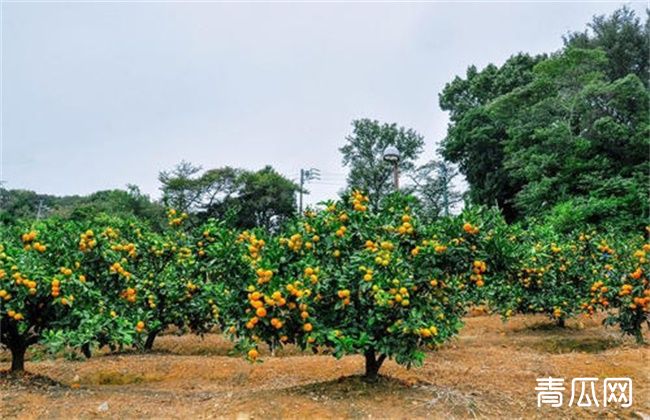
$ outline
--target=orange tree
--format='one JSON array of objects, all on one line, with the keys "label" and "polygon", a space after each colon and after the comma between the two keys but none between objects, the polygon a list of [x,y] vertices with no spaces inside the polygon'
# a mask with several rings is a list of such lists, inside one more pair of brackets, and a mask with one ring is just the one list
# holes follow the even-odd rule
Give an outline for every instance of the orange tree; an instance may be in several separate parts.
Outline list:
[{"label": "orange tree", "polygon": [[581,306],[589,315],[600,309],[609,313],[604,324],[611,325],[618,325],[623,333],[634,336],[639,344],[643,342],[642,326],[645,321],[650,328],[650,264],[649,260],[650,244],[644,236],[612,235],[608,238],[592,238],[584,234],[579,237],[582,242],[592,241],[597,250],[594,256],[594,262],[591,269],[593,282],[589,284],[589,292]]},{"label": "orange tree", "polygon": [[487,293],[492,307],[500,312],[505,319],[516,313],[542,313],[555,320],[560,326],[564,326],[565,320],[582,312],[581,304],[588,291],[591,267],[596,257],[597,247],[589,241],[581,241],[574,239],[577,235],[560,235],[547,225],[532,225],[525,230],[518,226],[512,226],[503,231],[502,236],[507,239],[500,248],[495,250],[495,254],[509,263],[504,264],[499,281],[492,284]]},{"label": "orange tree", "polygon": [[78,272],[79,263],[75,262],[74,253],[76,247],[72,232],[78,228],[76,224],[52,220],[18,228],[0,228],[0,342],[10,350],[12,357],[11,371],[23,371],[25,353],[29,346],[44,341],[47,336],[56,331],[74,333],[85,318],[87,319],[100,299],[98,293],[86,284],[86,278]]},{"label": "orange tree", "polygon": [[354,192],[341,201],[326,203],[326,209],[316,212],[310,211],[289,225],[279,238],[266,238],[258,232],[245,232],[239,237],[245,265],[241,284],[229,287],[230,300],[235,303],[228,315],[229,332],[236,336],[239,348],[245,350],[252,361],[258,358],[258,345],[265,342],[272,347],[293,343],[304,349],[331,349],[336,358],[348,354],[364,354],[366,362],[366,378],[375,378],[386,357],[408,366],[423,363],[423,348],[433,348],[454,336],[461,326],[468,290],[483,286],[488,264],[483,258],[477,259],[475,243],[481,228],[456,219],[454,238],[444,237],[421,225],[414,209],[415,200],[409,196],[390,195],[375,208],[361,192]]},{"label": "orange tree", "polygon": [[147,350],[152,348],[156,335],[172,324],[181,330],[202,334],[218,324],[219,314],[218,301],[222,293],[222,283],[212,280],[206,272],[203,260],[206,256],[205,248],[216,240],[222,226],[218,224],[213,225],[211,230],[202,228],[194,231],[183,226],[187,218],[185,214],[178,214],[172,209],[168,213],[170,228],[159,234],[147,233],[140,236],[143,250],[142,257],[137,266],[137,289],[141,294],[147,333],[147,338],[143,346]]},{"label": "orange tree", "polygon": [[215,297],[218,292],[215,285],[208,283],[202,275],[197,259],[203,254],[201,246],[209,237],[198,241],[181,227],[187,217],[170,210],[169,215],[169,229],[160,233],[153,232],[136,221],[105,218],[95,220],[96,231],[89,230],[79,235],[78,245],[83,267],[88,269],[88,279],[101,291],[106,303],[99,308],[100,313],[109,314],[109,320],[102,325],[103,331],[88,330],[88,338],[95,337],[95,344],[115,347],[104,339],[116,336],[109,331],[113,328],[125,324],[131,326],[126,330],[121,329],[122,344],[134,344],[147,350],[151,349],[158,334],[170,325],[200,333],[210,329],[218,315]]}]

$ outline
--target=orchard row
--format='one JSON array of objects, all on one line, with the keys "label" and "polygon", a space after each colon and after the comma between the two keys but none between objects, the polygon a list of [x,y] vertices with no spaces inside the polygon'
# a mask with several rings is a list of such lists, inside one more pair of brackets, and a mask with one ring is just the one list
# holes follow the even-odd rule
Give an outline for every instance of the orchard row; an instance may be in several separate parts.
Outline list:
[{"label": "orchard row", "polygon": [[307,212],[273,235],[261,230],[238,232],[219,221],[191,227],[189,217],[170,209],[168,230],[155,233],[137,221],[101,216],[87,222],[47,220],[23,226],[0,228],[0,342],[12,352],[12,370],[23,370],[25,350],[38,342],[52,350],[77,349],[89,357],[94,350],[106,346],[115,351],[130,345],[144,350],[152,348],[156,336],[170,326],[200,334],[217,327],[236,342],[236,347],[252,361],[257,360],[259,346],[296,345],[303,349],[329,349],[337,358],[347,354],[365,354],[367,376],[374,377],[387,357],[407,366],[422,363],[426,349],[434,349],[457,334],[468,307],[482,303],[505,318],[518,313],[544,313],[562,325],[565,319],[584,313],[607,312],[607,323],[618,325],[623,332],[642,340],[641,330],[650,310],[648,245],[644,232],[629,235],[588,232],[562,235],[543,225],[524,227],[507,225],[497,211],[481,208],[467,209],[460,215],[425,224],[418,216],[417,203],[412,197],[394,194],[374,207],[362,192],[354,192],[338,202],[328,202],[323,210]]}]

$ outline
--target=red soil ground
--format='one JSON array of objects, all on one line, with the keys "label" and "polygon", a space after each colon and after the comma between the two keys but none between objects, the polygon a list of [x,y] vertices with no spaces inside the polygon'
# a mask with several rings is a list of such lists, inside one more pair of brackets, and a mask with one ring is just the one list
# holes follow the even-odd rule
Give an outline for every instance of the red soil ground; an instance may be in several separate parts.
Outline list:
[{"label": "red soil ground", "polygon": [[[152,354],[99,355],[87,361],[69,361],[62,358],[27,362],[28,376],[13,379],[6,372],[0,376],[0,418],[205,418],[210,417],[245,418],[339,418],[343,417],[420,418],[569,418],[614,417],[642,418],[650,415],[650,352],[648,346],[638,346],[614,329],[602,327],[598,320],[583,318],[569,322],[566,329],[558,329],[541,317],[517,317],[505,324],[493,316],[470,317],[459,338],[438,351],[428,354],[424,367],[408,370],[390,361],[382,368],[383,379],[370,385],[359,378],[363,368],[363,358],[352,356],[337,360],[327,355],[310,355],[289,348],[273,356],[263,354],[264,363],[252,365],[240,358],[229,356],[232,345],[218,334],[203,337],[166,335],[159,338]],[[634,403],[628,410],[614,406],[584,409],[568,406],[571,378],[590,377],[631,377],[634,385]],[[563,408],[537,408],[536,379],[549,376],[563,378],[568,386]],[[8,366],[8,353],[0,353],[0,368]]]}]

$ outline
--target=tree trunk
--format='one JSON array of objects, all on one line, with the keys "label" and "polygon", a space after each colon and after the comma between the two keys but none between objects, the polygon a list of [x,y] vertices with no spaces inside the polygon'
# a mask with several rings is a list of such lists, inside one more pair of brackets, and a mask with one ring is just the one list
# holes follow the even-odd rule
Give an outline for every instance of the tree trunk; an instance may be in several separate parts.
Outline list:
[{"label": "tree trunk", "polygon": [[644,344],[645,342],[642,328],[643,318],[636,323],[635,334],[635,339],[637,344]]},{"label": "tree trunk", "polygon": [[561,317],[557,319],[557,323],[558,327],[563,328],[565,328],[565,319]]},{"label": "tree trunk", "polygon": [[378,373],[387,355],[382,354],[377,356],[374,349],[368,349],[365,353],[365,378],[370,381],[377,381]]},{"label": "tree trunk", "polygon": [[81,350],[84,355],[87,359],[90,359],[92,357],[92,353],[91,348],[89,343],[86,343],[82,345]]},{"label": "tree trunk", "polygon": [[24,370],[25,355],[27,347],[25,346],[18,346],[10,349],[12,357],[11,370],[13,372],[23,372]]},{"label": "tree trunk", "polygon": [[636,343],[639,344],[644,344],[645,342],[643,334],[641,330],[640,329],[636,331],[635,335]]},{"label": "tree trunk", "polygon": [[160,331],[154,330],[148,334],[144,347],[145,351],[148,351],[152,350],[155,339]]}]

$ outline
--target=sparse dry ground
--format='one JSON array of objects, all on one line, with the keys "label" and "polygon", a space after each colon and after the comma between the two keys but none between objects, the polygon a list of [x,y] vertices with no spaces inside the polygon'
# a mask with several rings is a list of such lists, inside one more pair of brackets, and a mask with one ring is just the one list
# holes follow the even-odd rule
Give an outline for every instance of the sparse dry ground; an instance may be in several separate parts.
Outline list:
[{"label": "sparse dry ground", "polygon": [[[230,357],[231,344],[215,333],[204,338],[168,335],[159,338],[154,354],[101,355],[86,361],[47,360],[27,363],[27,369],[59,383],[51,383],[43,377],[31,377],[18,381],[0,376],[0,418],[80,418],[99,417],[122,418],[191,418],[224,417],[235,418],[304,417],[329,418],[352,417],[407,418],[420,417],[447,418],[487,417],[494,418],[562,418],[599,416],[638,417],[650,415],[650,352],[648,346],[638,346],[628,339],[622,339],[617,330],[601,327],[598,320],[582,319],[570,322],[565,330],[555,328],[541,317],[517,317],[506,325],[494,316],[470,317],[458,340],[429,355],[423,367],[408,370],[389,361],[381,370],[385,377],[376,384],[365,383],[356,376],[362,373],[363,363],[361,357],[347,357],[339,361],[330,356],[303,354],[291,348],[273,357],[265,354],[264,363],[252,365],[237,357]],[[538,409],[536,403],[536,377],[562,377],[568,382],[575,377],[632,377],[634,386],[634,405],[629,409],[621,410],[611,407],[592,410],[569,407]],[[7,354],[0,354],[1,366],[6,367]],[[105,401],[108,405],[107,412],[98,409]]]}]

